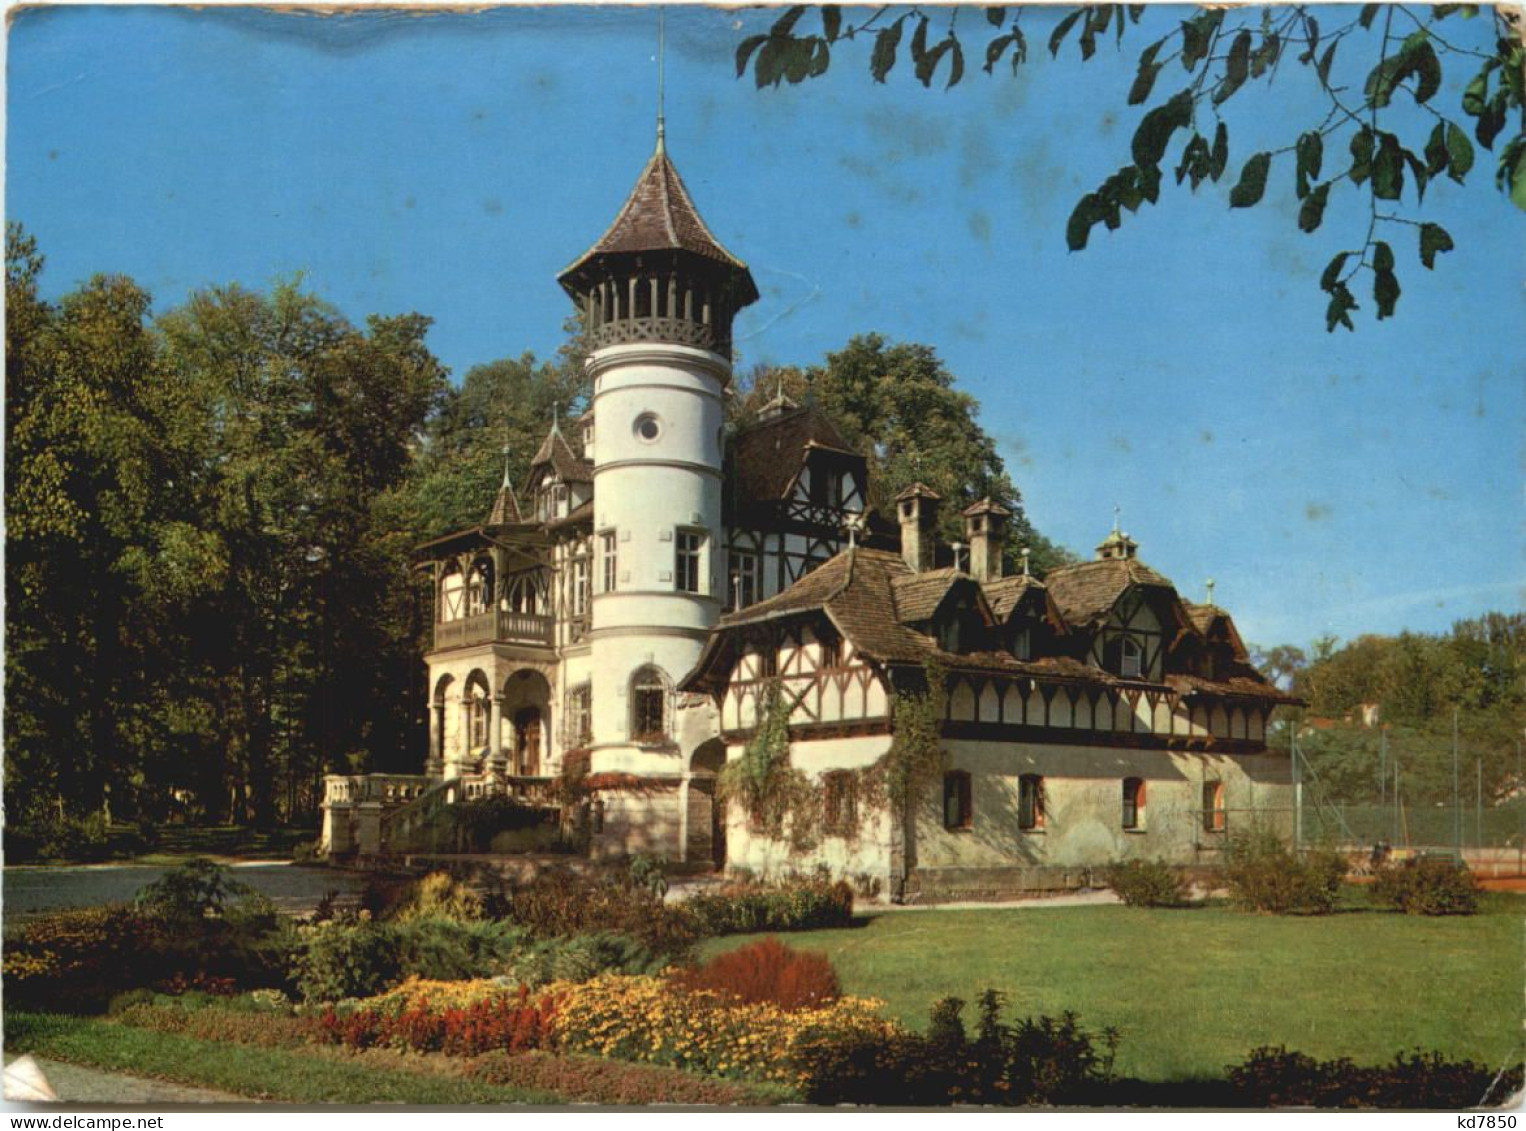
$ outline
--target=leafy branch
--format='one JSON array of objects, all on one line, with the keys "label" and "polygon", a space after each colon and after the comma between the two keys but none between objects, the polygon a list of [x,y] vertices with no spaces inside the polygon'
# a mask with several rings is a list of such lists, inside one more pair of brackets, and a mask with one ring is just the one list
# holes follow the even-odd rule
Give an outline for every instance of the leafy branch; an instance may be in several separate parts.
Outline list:
[{"label": "leafy branch", "polygon": [[[1453,237],[1439,224],[1403,215],[1396,208],[1422,209],[1427,185],[1442,176],[1463,185],[1476,162],[1475,143],[1496,154],[1495,185],[1526,210],[1526,58],[1519,27],[1501,7],[1484,14],[1477,4],[1442,4],[1417,11],[1409,6],[1366,4],[1334,28],[1321,28],[1318,15],[1352,10],[1301,6],[1200,10],[1141,50],[1127,104],[1148,107],[1130,142],[1130,161],[1077,201],[1066,225],[1067,247],[1083,251],[1099,223],[1111,232],[1146,204],[1158,203],[1168,166],[1177,186],[1220,182],[1230,170],[1231,124],[1224,115],[1229,101],[1250,85],[1272,83],[1289,57],[1330,104],[1324,119],[1290,137],[1286,145],[1247,155],[1229,192],[1230,208],[1251,208],[1263,202],[1279,159],[1291,155],[1300,232],[1318,231],[1334,192],[1366,192],[1369,224],[1361,245],[1337,253],[1319,279],[1327,296],[1326,327],[1354,329],[1351,313],[1360,307],[1351,287],[1358,273],[1370,272],[1377,319],[1393,315],[1400,293],[1395,256],[1384,226],[1415,226],[1420,263],[1434,270],[1437,255],[1454,249]],[[833,49],[872,38],[868,64],[872,81],[887,83],[900,57],[907,27],[912,28],[907,48],[915,80],[928,89],[941,74],[945,90],[965,77],[965,48],[954,11],[937,39],[931,33],[943,10],[883,5],[858,24],[845,26],[840,6],[816,8],[795,5],[778,18],[767,33],[747,37],[735,52],[738,77],[751,71],[759,89],[815,78],[829,70]],[[1054,58],[1072,42],[1086,62],[1109,37],[1121,51],[1126,35],[1140,24],[1146,6],[1107,4],[1070,10],[1054,27],[1046,45]],[[985,73],[1007,59],[1013,74],[1030,58],[1018,8],[986,7]],[[1440,33],[1446,20],[1492,19],[1493,51],[1479,51]],[[1379,42],[1359,95],[1339,77],[1336,65],[1374,37]],[[1476,63],[1456,115],[1436,109],[1449,67]],[[1422,147],[1412,124],[1393,125],[1390,112],[1398,105],[1422,110],[1434,122]],[[1154,93],[1172,63],[1186,71],[1187,84],[1166,96]],[[822,24],[819,35],[796,30],[811,10]],[[1495,148],[1511,122],[1516,132]]]}]

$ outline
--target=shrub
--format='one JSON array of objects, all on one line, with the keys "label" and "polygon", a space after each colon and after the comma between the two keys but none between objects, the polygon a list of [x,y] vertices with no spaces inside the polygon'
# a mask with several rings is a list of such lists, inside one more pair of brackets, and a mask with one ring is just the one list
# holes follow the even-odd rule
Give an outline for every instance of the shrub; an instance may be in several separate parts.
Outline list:
[{"label": "shrub", "polygon": [[159,924],[128,906],[114,906],[69,910],[42,916],[23,924],[6,943],[3,962],[6,1001],[13,1007],[35,1006],[53,1010],[91,1012],[103,1009],[115,995],[168,974],[159,957],[166,946]]},{"label": "shrub", "polygon": [[446,918],[417,918],[388,924],[360,918],[325,922],[304,928],[301,946],[292,963],[291,978],[302,998],[310,1002],[366,997],[383,992],[410,976],[445,981],[487,977],[504,971],[525,939],[524,932],[510,924],[490,921],[462,921]]},{"label": "shrub", "polygon": [[554,981],[585,981],[603,973],[658,974],[670,964],[666,956],[654,954],[640,939],[616,932],[607,931],[532,941],[520,946],[508,964],[507,971],[516,981],[535,987]]},{"label": "shrub", "polygon": [[583,1056],[553,1055],[539,1050],[513,1055],[497,1054],[478,1058],[467,1065],[468,1076],[488,1083],[551,1091],[571,1102],[634,1106],[658,1104],[731,1106],[786,1103],[796,1098],[793,1092],[781,1087],[708,1078],[680,1070]]},{"label": "shrub", "polygon": [[435,871],[410,885],[391,917],[400,922],[409,922],[427,918],[446,919],[461,922],[477,921],[483,918],[483,901],[471,889],[447,873]]},{"label": "shrub", "polygon": [[671,980],[688,990],[705,990],[742,1003],[772,1003],[789,1012],[819,1008],[841,997],[838,979],[829,959],[819,953],[794,951],[772,936],[718,956],[698,969],[677,972]]},{"label": "shrub", "polygon": [[633,936],[655,954],[678,958],[686,954],[697,936],[691,917],[665,905],[661,896],[649,888],[637,885],[626,879],[555,876],[547,875],[505,893],[504,915],[539,939],[607,931]]},{"label": "shrub", "polygon": [[1105,871],[1106,882],[1125,904],[1132,907],[1179,907],[1188,905],[1190,901],[1189,887],[1184,876],[1161,859],[1153,861],[1135,860],[1111,863]]},{"label": "shrub", "polygon": [[1324,914],[1333,911],[1346,869],[1346,860],[1330,848],[1309,849],[1301,856],[1270,830],[1258,829],[1232,838],[1226,852],[1224,879],[1235,905],[1248,910],[1276,913]]},{"label": "shrub", "polygon": [[998,1104],[1071,1103],[1094,1099],[1096,1089],[1109,1085],[1118,1037],[1111,1029],[1095,1035],[1083,1029],[1074,1013],[1028,1019],[1012,1027],[1001,1022],[1002,997],[989,989],[981,998],[979,1030],[972,1041],[959,1018],[964,1002],[952,997],[935,1004],[926,1036],[893,1031],[879,1036],[852,1035],[845,1041],[821,1034],[805,1041],[797,1054],[804,1078],[807,1102],[939,1106],[958,1103]]},{"label": "shrub", "polygon": [[1377,870],[1370,892],[1374,902],[1408,914],[1435,915],[1467,915],[1476,913],[1478,905],[1478,885],[1472,873],[1462,864],[1446,858],[1418,857],[1399,863],[1390,863]]},{"label": "shrub", "polygon": [[1522,1087],[1521,1064],[1501,1074],[1470,1061],[1450,1061],[1437,1051],[1396,1055],[1391,1065],[1360,1066],[1345,1058],[1323,1061],[1281,1046],[1255,1048],[1241,1065],[1228,1068],[1229,1082],[1246,1105],[1262,1107],[1299,1106],[1451,1109],[1484,1106],[1492,1100],[1499,1103]]},{"label": "shrub", "polygon": [[852,925],[853,891],[849,883],[813,877],[773,885],[738,883],[717,891],[696,893],[680,906],[693,923],[698,934],[706,936],[773,931],[811,930]]}]

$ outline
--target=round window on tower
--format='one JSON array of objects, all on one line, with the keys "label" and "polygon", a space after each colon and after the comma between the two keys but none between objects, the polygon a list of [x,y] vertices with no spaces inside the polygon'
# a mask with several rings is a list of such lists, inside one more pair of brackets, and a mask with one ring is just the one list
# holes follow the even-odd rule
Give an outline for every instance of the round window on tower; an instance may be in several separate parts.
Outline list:
[{"label": "round window on tower", "polygon": [[655,414],[648,412],[637,417],[634,426],[634,434],[638,439],[648,443],[655,442],[659,437],[662,431],[662,425],[660,420]]}]

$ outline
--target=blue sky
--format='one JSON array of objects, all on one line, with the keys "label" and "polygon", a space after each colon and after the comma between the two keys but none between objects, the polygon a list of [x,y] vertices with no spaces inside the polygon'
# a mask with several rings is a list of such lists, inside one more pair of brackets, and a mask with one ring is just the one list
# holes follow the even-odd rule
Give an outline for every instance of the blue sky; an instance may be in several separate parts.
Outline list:
[{"label": "blue sky", "polygon": [[[970,72],[954,91],[922,90],[904,58],[883,87],[869,81],[864,43],[807,86],[759,92],[733,75],[734,46],[773,15],[685,7],[668,15],[669,149],[713,231],[750,265],[764,297],[738,323],[739,361],[809,364],[866,330],[934,345],[975,397],[1039,528],[1085,554],[1108,532],[1116,502],[1144,557],[1197,600],[1208,577],[1250,641],[1305,643],[1320,635],[1443,629],[1460,616],[1519,607],[1522,577],[1522,214],[1492,189],[1493,156],[1482,151],[1468,187],[1434,182],[1425,209],[1457,242],[1432,273],[1418,265],[1412,227],[1391,232],[1404,290],[1395,320],[1374,322],[1366,293],[1355,334],[1326,335],[1317,276],[1330,256],[1366,233],[1366,202],[1337,192],[1319,234],[1300,234],[1289,192],[1251,211],[1227,208],[1229,184],[1171,192],[1078,255],[1065,250],[1064,223],[1077,198],[1125,162],[1140,109],[1124,105],[1145,30],[1082,65],[1072,48],[1056,63],[1042,47],[1057,16],[1039,8],[1024,12],[1031,61],[1018,74]],[[166,309],[200,286],[236,281],[259,288],[294,272],[351,318],[415,309],[434,317],[430,345],[454,373],[505,355],[554,353],[569,306],[553,277],[605,229],[653,146],[655,17],[649,9],[497,9],[482,13],[300,15],[267,11],[81,7],[23,11],[13,19],[8,48],[6,213],[38,237],[54,296],[101,270],[134,275]],[[1322,113],[1288,65],[1272,90],[1246,88],[1231,103],[1231,171],[1255,150],[1288,144]],[[1448,22],[1456,42],[1484,44],[1483,19]],[[1186,10],[1160,7],[1145,17],[1163,31]],[[985,21],[973,10],[964,25],[978,54]],[[1273,166],[1273,186],[1293,176],[1286,156]],[[1169,94],[1183,72],[1167,70],[1157,89]],[[1460,68],[1442,97],[1455,109]]]}]

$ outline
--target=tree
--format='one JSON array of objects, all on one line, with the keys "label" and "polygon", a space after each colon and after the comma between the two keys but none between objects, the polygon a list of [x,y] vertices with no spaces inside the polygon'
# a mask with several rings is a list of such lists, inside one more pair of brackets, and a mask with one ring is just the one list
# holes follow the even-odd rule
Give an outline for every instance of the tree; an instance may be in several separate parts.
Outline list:
[{"label": "tree", "polygon": [[[1401,293],[1397,252],[1389,240],[1403,234],[1426,270],[1455,245],[1445,227],[1420,217],[1426,184],[1441,176],[1463,184],[1477,161],[1473,141],[1496,153],[1495,181],[1517,205],[1526,210],[1526,60],[1517,17],[1496,6],[1471,26],[1480,6],[1448,3],[1427,7],[1370,4],[1349,8],[1298,6],[1202,10],[1178,21],[1145,5],[1101,5],[1070,10],[1052,27],[1047,46],[1054,57],[1073,41],[1083,61],[1095,57],[1099,41],[1148,34],[1152,41],[1140,51],[1128,104],[1147,107],[1133,135],[1127,163],[1076,202],[1065,235],[1071,251],[1084,250],[1097,224],[1116,231],[1125,215],[1157,201],[1171,171],[1176,186],[1218,182],[1231,171],[1229,101],[1244,87],[1273,81],[1286,68],[1315,85],[1329,107],[1323,118],[1290,128],[1283,145],[1239,159],[1229,206],[1243,209],[1263,203],[1274,167],[1293,173],[1282,181],[1296,193],[1298,229],[1308,234],[1320,228],[1332,193],[1358,192],[1368,204],[1366,233],[1332,258],[1318,280],[1328,299],[1325,324],[1354,330],[1357,276],[1368,276],[1377,319],[1393,316]],[[738,78],[751,70],[759,89],[803,82],[827,72],[834,54],[872,40],[867,62],[874,82],[887,82],[906,38],[913,75],[926,88],[939,78],[950,88],[964,78],[967,32],[958,27],[961,10],[882,5],[858,23],[845,23],[843,8],[829,4],[816,10],[820,31],[801,33],[806,6],[790,7],[765,33],[746,36],[735,51]],[[1029,57],[1022,7],[986,7],[982,69],[992,75],[1000,64],[1016,74]],[[1456,109],[1439,110],[1449,67],[1470,75]]]},{"label": "tree", "polygon": [[895,521],[894,496],[914,482],[923,482],[943,496],[940,536],[948,543],[964,539],[962,509],[987,496],[1012,512],[1007,548],[1009,560],[1025,545],[1032,551],[1031,567],[1040,572],[1075,559],[1033,528],[993,441],[978,423],[979,405],[972,396],[955,388],[956,379],[930,345],[890,342],[874,333],[854,337],[842,350],[828,355],[825,364],[807,369],[766,369],[753,371],[733,415],[741,422],[750,419],[782,389],[799,403],[810,397],[837,425],[850,445],[867,455],[871,485],[870,505],[889,521]]}]

